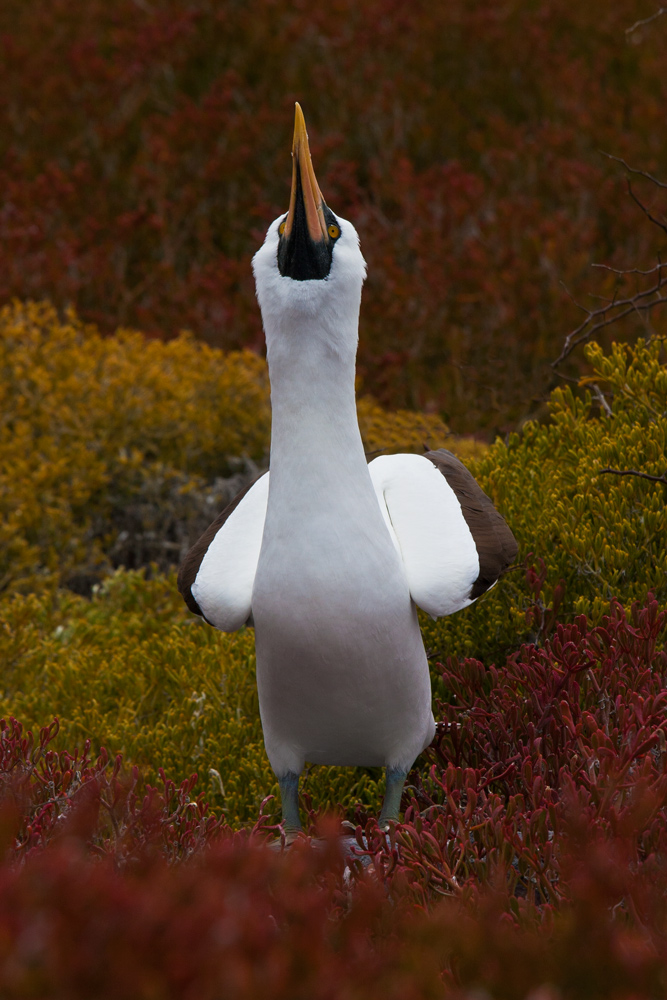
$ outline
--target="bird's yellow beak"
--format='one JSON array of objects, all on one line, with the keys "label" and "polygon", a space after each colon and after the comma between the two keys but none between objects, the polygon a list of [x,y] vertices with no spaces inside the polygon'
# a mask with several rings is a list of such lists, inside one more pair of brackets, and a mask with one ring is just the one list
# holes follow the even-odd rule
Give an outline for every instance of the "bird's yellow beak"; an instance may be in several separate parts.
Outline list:
[{"label": "bird's yellow beak", "polygon": [[309,237],[316,243],[328,243],[329,239],[324,211],[324,201],[313,168],[304,116],[300,105],[296,102],[295,111],[295,123],[292,152],[293,162],[292,184],[289,209],[285,223],[284,236],[288,240],[292,232],[297,211],[297,203],[301,199],[305,212],[305,216]]}]

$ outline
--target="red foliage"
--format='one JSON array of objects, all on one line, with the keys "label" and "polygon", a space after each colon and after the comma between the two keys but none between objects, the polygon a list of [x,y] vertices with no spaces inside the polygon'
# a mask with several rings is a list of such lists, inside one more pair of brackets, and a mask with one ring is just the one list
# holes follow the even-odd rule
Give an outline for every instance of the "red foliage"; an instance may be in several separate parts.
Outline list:
[{"label": "red foliage", "polygon": [[[223,822],[212,816],[202,796],[190,797],[198,778],[195,773],[178,787],[160,770],[163,792],[146,784],[143,796],[138,795],[139,771],[134,766],[129,774],[121,772],[121,754],[112,764],[104,747],[95,761],[90,756],[91,742],[87,740],[82,751],[57,751],[48,748],[60,729],[58,720],[42,729],[36,744],[31,731],[24,735],[21,724],[12,718],[9,723],[0,719],[0,850],[10,861],[23,860],[50,844],[74,838],[86,844],[95,856],[109,856],[122,865],[149,851],[157,851],[171,861],[187,858],[201,849],[224,830],[229,833]],[[261,818],[255,833],[264,825]]]},{"label": "red foliage", "polygon": [[510,656],[502,669],[469,659],[443,666],[443,680],[452,700],[439,705],[442,721],[429,754],[433,762],[427,775],[418,775],[415,795],[396,838],[395,854],[378,854],[378,864],[403,871],[419,899],[425,904],[433,894],[461,894],[468,885],[488,882],[497,868],[507,869],[510,890],[540,903],[558,904],[572,899],[572,877],[563,878],[561,838],[611,845],[612,852],[621,851],[639,893],[652,887],[656,865],[662,870],[667,853],[667,651],[657,648],[667,617],[652,598],[644,609],[634,605],[630,622],[620,604],[614,603],[600,626],[590,629],[583,615],[570,625],[559,625],[542,647],[528,645]]},{"label": "red foliage", "polygon": [[169,336],[185,326],[220,346],[263,345],[249,264],[269,221],[286,208],[290,178],[289,149],[293,100],[304,102],[321,189],[334,209],[358,224],[370,270],[362,317],[360,367],[367,389],[392,404],[441,409],[457,431],[504,428],[533,407],[545,387],[545,359],[553,359],[580,314],[560,285],[564,282],[576,297],[613,291],[613,275],[601,272],[594,284],[589,262],[650,266],[656,244],[651,228],[626,194],[621,170],[597,152],[605,149],[647,170],[664,174],[665,32],[661,21],[626,38],[624,29],[638,18],[635,0],[520,3],[341,0],[322,6],[222,0],[87,1],[4,0],[0,12],[0,49],[5,84],[0,99],[0,298],[47,296],[109,329],[128,322],[154,335]]},{"label": "red foliage", "polygon": [[36,745],[15,721],[0,726],[0,824],[5,860],[0,866],[0,993],[8,998],[225,997],[241,1000],[440,997],[461,1000],[482,989],[499,999],[626,1000],[663,996],[667,988],[667,755],[665,733],[667,654],[658,644],[666,615],[652,599],[628,617],[617,603],[600,626],[590,629],[584,617],[557,629],[542,646],[525,646],[500,669],[469,660],[442,667],[452,702],[441,705],[443,719],[428,773],[418,780],[404,823],[392,830],[388,844],[372,821],[357,830],[359,852],[371,865],[345,870],[336,829],[322,822],[319,850],[298,842],[286,855],[263,847],[262,817],[253,832],[235,834],[208,814],[202,799],[191,801],[192,781],[136,796],[136,772],[127,776],[106,758],[49,751],[56,725],[43,730]]}]

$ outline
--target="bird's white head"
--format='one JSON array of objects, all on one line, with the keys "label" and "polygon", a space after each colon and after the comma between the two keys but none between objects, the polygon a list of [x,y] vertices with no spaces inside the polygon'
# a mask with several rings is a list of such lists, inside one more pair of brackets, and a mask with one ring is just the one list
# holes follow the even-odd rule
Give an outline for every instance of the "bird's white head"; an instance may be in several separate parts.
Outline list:
[{"label": "bird's white head", "polygon": [[313,169],[303,113],[297,103],[293,147],[293,176],[289,210],[270,225],[264,243],[253,258],[253,273],[267,341],[269,363],[272,355],[290,353],[310,347],[345,356],[356,352],[361,291],[366,272],[366,266],[359,247],[359,237],[353,225],[332,212],[324,201]]}]

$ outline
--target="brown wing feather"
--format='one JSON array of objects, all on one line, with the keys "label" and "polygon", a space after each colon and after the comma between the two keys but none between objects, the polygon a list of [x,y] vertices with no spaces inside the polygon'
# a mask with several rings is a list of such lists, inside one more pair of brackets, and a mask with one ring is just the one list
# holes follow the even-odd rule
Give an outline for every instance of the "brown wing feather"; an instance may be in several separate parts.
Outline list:
[{"label": "brown wing feather", "polygon": [[242,490],[235,497],[219,514],[189,550],[180,567],[177,579],[178,589],[190,611],[204,618],[204,616],[191,591],[202,561],[214,537],[251,488],[264,473],[260,473]]},{"label": "brown wing feather", "polygon": [[518,546],[510,528],[471,474],[459,459],[446,449],[439,449],[425,453],[427,457],[444,476],[460,503],[463,515],[477,547],[480,566],[480,573],[471,590],[470,597],[475,599],[488,590],[507,569],[516,557]]}]

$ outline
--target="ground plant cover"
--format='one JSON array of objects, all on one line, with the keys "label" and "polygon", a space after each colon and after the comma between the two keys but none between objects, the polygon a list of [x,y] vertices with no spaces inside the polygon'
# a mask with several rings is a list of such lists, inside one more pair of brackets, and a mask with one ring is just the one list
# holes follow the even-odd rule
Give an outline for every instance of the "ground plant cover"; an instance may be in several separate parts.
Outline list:
[{"label": "ground plant cover", "polygon": [[651,600],[627,614],[615,603],[595,628],[582,615],[540,646],[524,646],[499,669],[473,661],[453,661],[443,670],[453,701],[441,706],[440,734],[428,754],[430,766],[412,789],[404,822],[386,837],[357,810],[358,860],[344,861],[338,848],[337,821],[314,823],[320,849],[305,843],[284,855],[265,846],[277,831],[261,814],[253,826],[239,833],[210,813],[192,778],[177,786],[161,771],[160,786],[137,791],[137,770],[128,773],[103,750],[95,760],[88,742],[80,750],[53,750],[57,721],[33,740],[14,719],[0,723],[3,864],[0,870],[0,979],[3,995],[14,997],[160,996],[319,997],[658,997],[665,991],[667,789],[665,727],[667,654],[661,646],[665,613]]},{"label": "ground plant cover", "polygon": [[[268,0],[4,0],[0,7],[0,592],[0,998],[26,1000],[660,1000],[667,996],[667,356],[664,342],[667,10],[633,0],[466,2],[336,0],[324,5]],[[175,587],[178,562],[220,509],[269,464],[270,388],[250,263],[269,222],[288,207],[294,101],[304,106],[317,177],[330,207],[357,226],[368,267],[360,321],[357,416],[367,454],[449,448],[464,461],[515,532],[520,553],[501,581],[468,609],[437,622],[419,613],[432,679],[436,735],[407,778],[400,821],[383,834],[376,822],[385,787],[381,769],[306,766],[300,788],[306,835],[287,845],[259,718],[253,628],[220,634],[187,610]]]},{"label": "ground plant cover", "polygon": [[[404,797],[405,820],[385,838],[374,823],[384,789],[377,769],[308,768],[302,801],[316,845],[280,853],[275,781],[263,748],[255,685],[253,630],[221,635],[187,612],[176,592],[173,566],[189,536],[235,483],[261,465],[269,439],[265,364],[252,353],[227,354],[187,338],[164,343],[128,331],[106,339],[71,313],[61,318],[49,304],[15,303],[0,316],[3,358],[2,499],[9,524],[2,537],[5,580],[0,605],[0,850],[0,992],[9,997],[349,997],[652,998],[664,995],[667,830],[665,460],[667,440],[667,376],[659,338],[605,350],[591,343],[582,385],[552,392],[548,418],[486,448],[451,437],[439,417],[387,411],[371,400],[361,400],[360,420],[367,443],[411,450],[452,441],[511,524],[521,545],[517,563],[496,588],[469,610],[441,622],[421,621],[432,670],[438,732],[433,745],[417,762]],[[356,839],[358,858],[341,857],[341,820]],[[167,514],[183,533],[172,538],[159,518],[178,497],[184,506]],[[194,432],[209,413],[219,429],[208,438]],[[117,520],[133,501],[133,522]],[[173,540],[157,559],[157,540]]]}]

